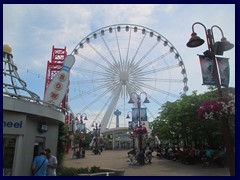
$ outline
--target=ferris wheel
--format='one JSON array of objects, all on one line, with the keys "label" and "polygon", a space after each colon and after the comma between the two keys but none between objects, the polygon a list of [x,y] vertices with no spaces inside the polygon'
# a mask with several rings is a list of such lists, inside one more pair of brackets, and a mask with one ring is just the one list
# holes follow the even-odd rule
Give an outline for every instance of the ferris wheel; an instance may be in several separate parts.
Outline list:
[{"label": "ferris wheel", "polygon": [[120,111],[119,119],[121,127],[127,127],[128,123],[126,117],[133,107],[133,105],[128,103],[132,92],[139,93],[144,92],[151,103],[146,104],[142,103],[141,106],[147,109],[148,120],[152,122],[158,115],[159,109],[164,102],[175,100],[188,90],[187,83],[188,80],[185,67],[180,55],[174,46],[163,36],[157,32],[149,28],[143,26],[132,24],[116,24],[101,28],[89,34],[80,41],[73,50],[71,54],[75,56],[76,60],[71,72],[69,94],[69,103],[77,107],[77,112],[86,113],[91,121],[101,123],[101,128],[103,129],[114,127],[116,120],[115,111]]}]

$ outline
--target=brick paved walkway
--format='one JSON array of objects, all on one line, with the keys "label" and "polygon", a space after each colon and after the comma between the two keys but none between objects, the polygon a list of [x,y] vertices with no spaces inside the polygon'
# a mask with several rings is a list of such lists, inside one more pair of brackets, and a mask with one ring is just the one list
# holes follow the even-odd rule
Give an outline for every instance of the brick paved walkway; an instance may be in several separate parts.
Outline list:
[{"label": "brick paved walkway", "polygon": [[95,155],[90,151],[86,151],[86,158],[74,159],[72,157],[72,153],[71,149],[70,152],[66,155],[64,163],[65,167],[88,167],[97,166],[103,168],[125,169],[125,173],[124,176],[229,176],[228,168],[223,168],[215,166],[204,168],[199,164],[193,165],[186,165],[171,160],[161,159],[157,159],[154,152],[153,155],[152,164],[147,164],[143,166],[136,166],[128,165],[127,161],[128,159],[126,150],[117,150],[113,151],[109,150],[103,151],[101,155]]}]

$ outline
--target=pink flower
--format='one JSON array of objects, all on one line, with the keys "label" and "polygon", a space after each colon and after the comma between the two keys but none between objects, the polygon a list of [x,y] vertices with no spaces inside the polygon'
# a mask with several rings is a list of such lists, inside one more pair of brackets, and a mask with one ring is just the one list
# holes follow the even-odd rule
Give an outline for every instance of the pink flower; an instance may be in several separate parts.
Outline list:
[{"label": "pink flower", "polygon": [[139,127],[133,130],[135,131],[132,131],[136,134],[146,134],[147,132],[147,131],[146,127]]},{"label": "pink flower", "polygon": [[235,115],[235,96],[234,99],[230,100],[227,98],[221,98],[217,100],[210,101],[202,103],[203,104],[199,107],[198,114],[198,115],[200,119],[204,119],[209,120],[207,119],[213,120],[217,119],[223,116]]}]

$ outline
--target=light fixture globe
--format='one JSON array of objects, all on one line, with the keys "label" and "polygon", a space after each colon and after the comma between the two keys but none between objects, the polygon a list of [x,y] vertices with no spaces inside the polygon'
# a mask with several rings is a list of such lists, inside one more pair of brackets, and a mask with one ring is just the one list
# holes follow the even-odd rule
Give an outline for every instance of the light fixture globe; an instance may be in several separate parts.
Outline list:
[{"label": "light fixture globe", "polygon": [[12,49],[10,45],[6,44],[4,44],[3,47],[3,52],[10,54],[12,53]]},{"label": "light fixture globe", "polygon": [[231,50],[234,46],[233,44],[228,41],[227,40],[224,36],[221,40],[222,41],[216,41],[218,42],[214,43],[214,48],[216,56],[217,55],[223,55],[223,52],[226,51]]},{"label": "light fixture globe", "polygon": [[191,35],[191,37],[188,43],[187,42],[187,47],[192,48],[200,46],[204,43],[204,40],[202,39],[198,36],[197,35],[194,31]]},{"label": "light fixture globe", "polygon": [[235,46],[233,44],[228,41],[227,40],[224,36],[221,40],[221,42],[222,42],[224,47],[224,51],[227,51],[233,48]]}]

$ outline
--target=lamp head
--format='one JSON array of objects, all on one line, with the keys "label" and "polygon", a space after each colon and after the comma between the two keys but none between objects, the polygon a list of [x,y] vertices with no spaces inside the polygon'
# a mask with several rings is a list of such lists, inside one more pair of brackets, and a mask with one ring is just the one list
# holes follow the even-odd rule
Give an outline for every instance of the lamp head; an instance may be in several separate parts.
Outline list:
[{"label": "lamp head", "polygon": [[221,41],[224,45],[224,51],[227,51],[233,48],[235,46],[233,44],[228,41],[227,40],[224,36],[221,40]]},{"label": "lamp head", "polygon": [[215,54],[218,55],[223,55],[223,52],[226,51],[227,51],[233,48],[234,46],[233,44],[228,41],[227,40],[224,36],[221,40],[222,41],[217,41],[214,45]]},{"label": "lamp head", "polygon": [[146,97],[143,103],[150,103],[150,102],[147,97]]},{"label": "lamp head", "polygon": [[84,120],[88,120],[87,116],[85,116]]},{"label": "lamp head", "polygon": [[126,118],[129,119],[130,117],[128,113]]},{"label": "lamp head", "polygon": [[194,31],[191,35],[191,37],[188,43],[187,42],[187,47],[192,48],[200,46],[204,43],[204,40],[202,39],[198,36],[197,35]]},{"label": "lamp head", "polygon": [[132,98],[130,96],[130,99],[128,103],[133,104],[134,102]]}]

